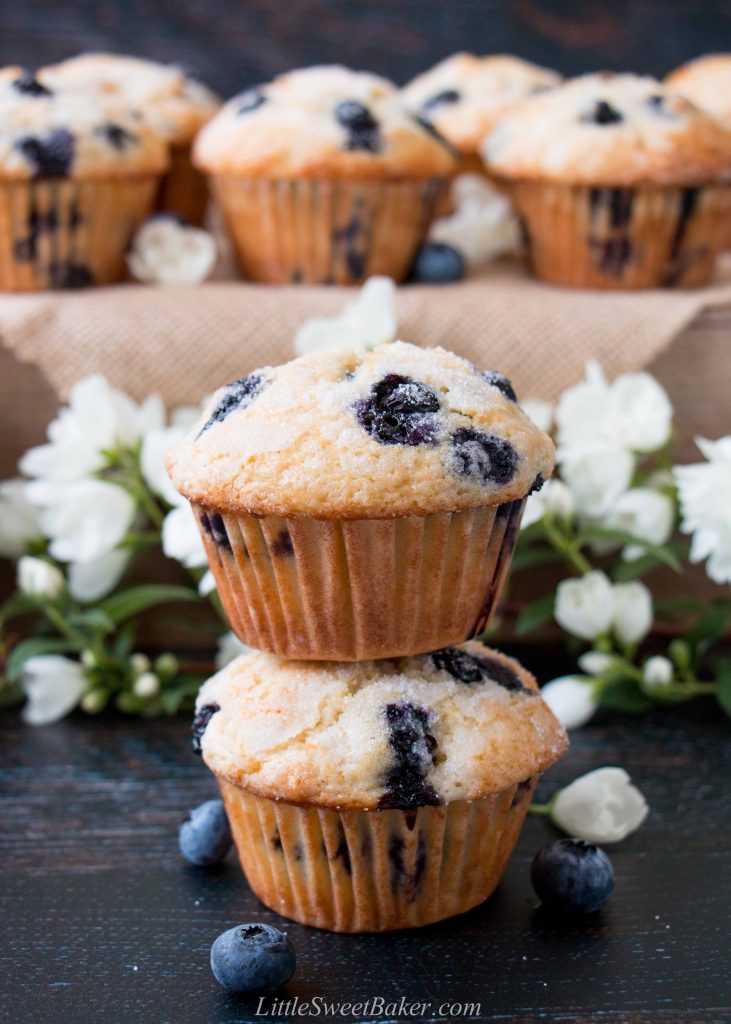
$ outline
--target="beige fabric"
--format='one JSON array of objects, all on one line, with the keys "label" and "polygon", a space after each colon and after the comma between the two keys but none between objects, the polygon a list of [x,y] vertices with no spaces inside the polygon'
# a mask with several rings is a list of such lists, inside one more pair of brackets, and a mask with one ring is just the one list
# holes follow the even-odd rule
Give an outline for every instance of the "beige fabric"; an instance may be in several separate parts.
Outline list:
[{"label": "beige fabric", "polygon": [[[292,339],[306,317],[338,313],[356,290],[344,288],[258,285],[235,281],[215,281],[196,288],[165,289],[136,285],[123,285],[80,292],[0,295],[0,340],[23,362],[38,365],[63,400],[77,378],[97,370],[137,398],[158,390],[170,405],[197,402],[216,387],[260,365],[282,362],[293,356]],[[565,289],[536,282],[511,262],[494,265],[480,275],[458,284],[438,287],[408,286],[399,287],[397,302],[401,337],[423,345],[441,344],[473,360],[479,367],[497,369],[511,377],[520,396],[551,399],[582,375],[584,364],[590,356],[599,360],[609,375],[649,365],[704,308],[731,303],[731,256],[726,257],[713,286],[695,291],[664,290],[633,293],[608,293]]]}]

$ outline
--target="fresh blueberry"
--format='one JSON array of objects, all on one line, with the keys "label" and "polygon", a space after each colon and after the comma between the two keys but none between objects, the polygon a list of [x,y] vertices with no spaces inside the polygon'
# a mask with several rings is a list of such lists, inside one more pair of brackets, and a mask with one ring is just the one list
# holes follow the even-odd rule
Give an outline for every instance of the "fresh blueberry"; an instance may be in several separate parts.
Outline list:
[{"label": "fresh blueberry", "polygon": [[614,887],[614,873],[610,859],[599,847],[582,839],[566,838],[557,841],[541,850],[535,856],[531,870],[531,882],[536,893],[543,903],[554,909],[573,914],[585,914],[598,910],[611,897]]},{"label": "fresh blueberry", "polygon": [[430,243],[421,247],[417,253],[411,272],[411,279],[415,282],[437,284],[454,282],[463,279],[465,271],[465,262],[461,253],[453,247],[444,243]]},{"label": "fresh blueberry", "polygon": [[582,122],[600,125],[608,125],[620,123],[624,120],[623,115],[605,100],[598,100],[595,105],[594,108],[582,117]]},{"label": "fresh blueberry", "polygon": [[24,69],[17,78],[13,80],[12,85],[20,93],[34,97],[47,97],[53,95],[52,91],[40,82],[30,70]]},{"label": "fresh blueberry", "polygon": [[239,925],[222,933],[213,943],[210,956],[211,968],[216,980],[230,993],[253,995],[274,992],[289,981],[295,971],[296,959],[294,950],[286,935],[275,927],[265,924],[254,923]]},{"label": "fresh blueberry", "polygon": [[427,111],[446,104],[450,104],[458,102],[461,97],[460,93],[455,89],[446,89],[434,95],[425,101],[422,105],[422,110]]},{"label": "fresh blueberry", "polygon": [[397,374],[389,374],[373,386],[369,398],[357,401],[353,407],[360,424],[370,435],[383,444],[401,444],[411,446],[434,443],[438,427],[439,400],[435,392],[422,383]]},{"label": "fresh blueberry", "polygon": [[213,715],[220,710],[220,705],[214,703],[206,704],[196,710],[191,727],[192,741],[192,747],[194,752],[200,756],[202,753],[202,748],[201,743],[203,735]]},{"label": "fresh blueberry", "polygon": [[510,380],[504,375],[496,371],[486,370],[481,374],[489,384],[497,389],[512,402],[517,402],[517,396]]},{"label": "fresh blueberry", "polygon": [[486,484],[492,482],[499,485],[505,485],[513,479],[517,470],[519,458],[515,448],[507,440],[469,428],[461,428],[455,432],[452,438],[452,457],[453,467],[458,475],[471,477],[480,483]]},{"label": "fresh blueberry", "polygon": [[223,421],[234,411],[246,408],[256,397],[267,382],[267,378],[263,373],[256,371],[237,380],[228,385],[223,396],[198,434],[198,438],[215,423]]},{"label": "fresh blueberry", "polygon": [[179,828],[179,845],[182,856],[193,865],[203,867],[215,865],[225,857],[232,844],[232,836],[224,805],[220,799],[214,799],[203,803],[191,811]]},{"label": "fresh blueberry", "polygon": [[34,167],[34,178],[60,178],[67,177],[70,171],[74,156],[75,144],[74,136],[67,130],[62,127],[54,130],[44,137],[32,136],[26,136],[18,140],[15,145]]}]

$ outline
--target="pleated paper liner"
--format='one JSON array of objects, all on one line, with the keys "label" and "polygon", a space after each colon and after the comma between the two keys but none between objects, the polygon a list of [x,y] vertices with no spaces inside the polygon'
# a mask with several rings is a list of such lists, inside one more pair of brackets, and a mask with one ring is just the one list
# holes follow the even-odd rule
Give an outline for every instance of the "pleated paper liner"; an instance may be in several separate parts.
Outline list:
[{"label": "pleated paper liner", "polygon": [[208,205],[209,197],[207,181],[204,175],[195,168],[191,160],[191,144],[172,145],[169,152],[170,158],[169,169],[161,180],[156,200],[156,209],[176,215],[191,225],[199,226],[203,223]]},{"label": "pleated paper liner", "polygon": [[533,182],[511,182],[508,190],[522,221],[527,260],[538,277],[550,282],[577,287],[613,289],[634,289],[664,287],[695,287],[707,284],[713,275],[717,256],[723,250],[731,232],[731,185],[708,185],[700,187],[655,187],[617,188],[556,185]]},{"label": "pleated paper liner", "polygon": [[159,180],[159,174],[101,180],[78,181],[74,179],[0,182],[0,291],[34,291],[114,283],[126,277],[125,253],[136,231],[152,209]]},{"label": "pleated paper liner", "polygon": [[485,629],[497,604],[517,538],[524,500],[486,508],[421,516],[352,520],[222,514],[200,505],[193,506],[226,615],[236,635],[246,644],[287,658],[356,661],[423,653],[461,642]]},{"label": "pleated paper liner", "polygon": [[425,237],[447,183],[445,179],[391,181],[275,180],[212,176],[211,187],[233,241],[241,271],[246,278],[269,283],[356,284],[373,275],[386,275],[399,282],[408,275],[416,250]]},{"label": "pleated paper liner", "polygon": [[268,907],[300,923],[339,932],[374,932],[422,926],[464,912],[484,901],[498,885],[522,826],[536,780],[530,780],[483,799],[422,807],[415,810],[338,811],[309,805],[294,805],[262,798],[219,778],[219,784],[241,863],[251,888]]}]

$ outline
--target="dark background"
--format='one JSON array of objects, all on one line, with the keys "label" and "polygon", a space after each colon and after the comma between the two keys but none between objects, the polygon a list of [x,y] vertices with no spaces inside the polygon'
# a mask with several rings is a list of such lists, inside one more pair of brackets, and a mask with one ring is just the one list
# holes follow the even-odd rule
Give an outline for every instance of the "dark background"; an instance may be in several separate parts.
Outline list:
[{"label": "dark background", "polygon": [[339,62],[384,74],[401,83],[455,50],[468,49],[476,53],[511,52],[570,74],[600,68],[633,70],[662,75],[686,59],[708,51],[731,50],[731,1],[649,0],[616,3],[593,0],[343,0],[78,0],[74,2],[1,0],[0,61],[34,67],[86,50],[108,50],[189,64],[205,80],[226,96],[290,68],[317,62]]}]

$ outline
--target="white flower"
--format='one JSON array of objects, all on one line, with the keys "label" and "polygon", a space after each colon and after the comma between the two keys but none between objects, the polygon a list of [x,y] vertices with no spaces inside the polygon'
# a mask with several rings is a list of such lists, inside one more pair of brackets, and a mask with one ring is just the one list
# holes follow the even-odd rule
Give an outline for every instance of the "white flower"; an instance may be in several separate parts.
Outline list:
[{"label": "white flower", "polygon": [[451,194],[456,207],[454,212],[437,220],[432,224],[429,234],[429,241],[448,244],[461,252],[469,266],[476,266],[517,250],[519,239],[517,220],[511,204],[507,197],[493,186],[482,176],[474,174],[459,175],[453,182]]},{"label": "white flower", "polygon": [[20,460],[21,471],[28,476],[54,481],[77,480],[95,473],[104,466],[106,459],[104,452],[120,446],[132,447],[147,431],[164,425],[164,409],[160,396],[152,395],[139,406],[122,391],[114,389],[102,375],[95,374],[81,380],[72,388],[69,403],[50,424],[47,431],[50,443],[32,448]]},{"label": "white flower", "polygon": [[620,767],[604,767],[591,772],[579,778],[557,794],[551,813],[553,821],[568,834],[595,843],[612,843],[620,841],[640,826],[649,811],[643,794],[631,783],[629,775]]},{"label": "white flower", "polygon": [[611,655],[598,651],[591,650],[584,653],[578,659],[579,667],[588,675],[595,676],[599,676],[612,666],[614,659]]},{"label": "white flower", "polygon": [[13,559],[18,558],[25,550],[28,542],[41,536],[41,530],[36,510],[28,501],[25,493],[26,481],[16,478],[0,482],[0,556]]},{"label": "white flower", "polygon": [[527,500],[521,526],[525,528],[542,519],[547,514],[557,518],[569,520],[573,517],[575,509],[575,502],[571,491],[561,480],[551,479],[544,484],[541,490],[529,496]]},{"label": "white flower", "polygon": [[62,656],[56,655],[41,655],[29,659],[23,667],[21,683],[27,697],[27,701],[22,710],[22,716],[25,722],[31,725],[45,725],[61,719],[77,705],[86,687],[86,682],[81,665]]},{"label": "white flower", "polygon": [[[148,432],[143,439],[140,456],[140,468],[144,479],[151,491],[173,506],[180,504],[183,500],[174,487],[165,468],[165,456],[172,445],[180,441],[187,433],[187,428],[181,424],[167,427],[158,428]],[[200,413],[196,412],[196,420]]]},{"label": "white flower", "polygon": [[707,559],[706,571],[710,579],[720,584],[731,583],[731,434],[714,442],[700,438],[695,441],[708,462],[674,467],[673,473],[678,489],[682,520],[681,531],[692,535],[690,562],[697,563]]},{"label": "white flower", "polygon": [[136,695],[140,697],[147,698],[155,696],[159,693],[160,687],[160,681],[157,675],[152,672],[148,671],[141,674],[135,681],[133,685],[133,690]]},{"label": "white flower", "polygon": [[652,656],[644,663],[642,671],[643,675],[643,683],[647,689],[651,689],[665,686],[672,681],[674,674],[674,667],[672,662],[667,658],[663,656]]},{"label": "white flower", "polygon": [[[673,502],[667,496],[649,488],[639,487],[628,490],[620,496],[604,517],[601,525],[608,529],[617,530],[629,533],[641,539],[657,545],[666,543],[672,532],[675,515]],[[623,557],[628,560],[636,559],[644,553],[644,549],[638,545],[627,545],[623,551]]]},{"label": "white flower", "polygon": [[44,534],[50,540],[49,549],[52,556],[61,561],[87,563],[110,553],[125,537],[135,518],[135,503],[127,492],[114,483],[93,479],[58,482],[35,481],[27,486],[27,494],[30,500],[40,508],[40,519]]},{"label": "white flower", "polygon": [[601,571],[594,570],[576,579],[568,579],[560,582],[556,592],[555,617],[558,623],[568,632],[583,639],[591,640],[610,631],[615,611],[615,606],[612,585],[607,576]]},{"label": "white flower", "polygon": [[135,652],[130,657],[130,663],[133,673],[139,676],[143,675],[145,672],[149,672],[151,668],[151,662],[148,656],[141,652]]},{"label": "white flower", "polygon": [[587,364],[585,380],[562,393],[556,411],[558,445],[565,447],[582,447],[597,443],[620,449],[624,448],[636,452],[649,452],[660,448],[671,435],[672,407],[666,393],[657,381],[647,373],[622,374],[612,384],[608,384],[598,363],[591,361]]},{"label": "white flower", "polygon": [[127,568],[130,560],[130,552],[122,547],[90,560],[82,562],[71,562],[68,568],[68,582],[69,590],[73,597],[80,601],[89,602],[100,599],[113,591]]},{"label": "white flower", "polygon": [[219,638],[215,663],[216,670],[219,671],[225,667],[236,658],[243,654],[249,653],[252,649],[241,642],[232,631],[224,634]]},{"label": "white flower", "polygon": [[633,645],[644,639],[652,625],[654,616],[653,611],[652,596],[648,588],[638,580],[626,583],[614,584],[613,591],[614,610],[612,626],[616,637],[622,644]]},{"label": "white flower", "polygon": [[385,277],[371,277],[365,283],[356,297],[340,315],[327,318],[312,318],[304,322],[297,333],[294,342],[295,354],[300,355],[321,350],[337,348],[371,349],[381,344],[395,341],[398,326],[395,309],[396,288],[392,279]]},{"label": "white flower", "polygon": [[553,680],[541,688],[541,696],[559,721],[567,730],[581,727],[592,718],[598,707],[598,702],[594,696],[591,682],[579,676],[568,675]]},{"label": "white flower", "polygon": [[205,597],[216,589],[216,582],[212,572],[208,570],[199,581],[198,588],[198,592],[201,596]]},{"label": "white flower", "polygon": [[215,238],[207,231],[183,224],[176,217],[168,215],[158,215],[150,218],[138,231],[133,241],[132,249],[127,258],[127,262],[132,275],[141,282],[167,286],[198,285],[208,278],[215,264],[217,253]]},{"label": "white flower", "polygon": [[170,510],[164,520],[162,530],[162,542],[164,555],[177,561],[187,568],[198,568],[207,565],[207,559],[202,539],[191,506],[186,502]]},{"label": "white flower", "polygon": [[593,442],[583,447],[559,448],[558,456],[562,477],[574,496],[577,513],[591,519],[603,518],[614,505],[630,484],[634,468],[634,457],[628,450]]},{"label": "white flower", "polygon": [[550,431],[553,424],[554,412],[554,406],[550,402],[534,399],[526,399],[521,402],[520,406],[522,410],[537,427],[547,433]]},{"label": "white flower", "polygon": [[22,556],[17,565],[17,584],[22,593],[54,600],[59,597],[64,590],[66,583],[63,573],[55,566],[42,559],[29,556]]}]

